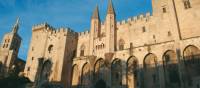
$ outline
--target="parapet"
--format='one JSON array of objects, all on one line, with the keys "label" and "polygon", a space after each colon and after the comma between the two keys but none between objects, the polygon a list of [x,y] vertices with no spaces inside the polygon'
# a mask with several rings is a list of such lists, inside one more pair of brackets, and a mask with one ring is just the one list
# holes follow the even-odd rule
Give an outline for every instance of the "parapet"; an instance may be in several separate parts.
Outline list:
[{"label": "parapet", "polygon": [[88,34],[90,33],[88,29],[87,31],[81,32],[78,33],[78,36],[85,36],[90,35]]},{"label": "parapet", "polygon": [[32,28],[32,30],[35,30],[44,28],[48,30],[53,30],[55,29],[46,22],[43,22],[45,23],[34,25]]},{"label": "parapet", "polygon": [[150,12],[149,12],[145,14],[140,14],[140,15],[129,18],[126,20],[124,20],[117,22],[117,26],[123,25],[129,23],[133,23],[142,22],[140,21],[148,22],[151,16]]},{"label": "parapet", "polygon": [[77,33],[78,32],[74,32],[71,28],[67,27],[66,28],[62,27],[58,28],[54,28],[47,23],[46,22],[41,24],[35,25],[32,27],[33,32],[35,30],[43,29],[41,30],[47,30],[49,34],[50,33],[51,35],[62,34],[67,35],[65,34],[76,35]]},{"label": "parapet", "polygon": [[52,35],[57,34],[68,34],[75,35],[77,33],[75,32],[71,29],[68,27],[66,28],[62,27],[51,31],[51,33]]}]

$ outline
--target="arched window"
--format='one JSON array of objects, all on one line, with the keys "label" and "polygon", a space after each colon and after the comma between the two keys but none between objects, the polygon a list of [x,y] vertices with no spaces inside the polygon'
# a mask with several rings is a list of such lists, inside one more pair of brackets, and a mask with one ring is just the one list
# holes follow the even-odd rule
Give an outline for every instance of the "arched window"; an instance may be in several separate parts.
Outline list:
[{"label": "arched window", "polygon": [[79,70],[77,65],[74,65],[72,71],[72,88],[78,88],[79,82],[80,82],[79,77]]},{"label": "arched window", "polygon": [[138,75],[137,70],[138,62],[136,57],[132,57],[128,59],[127,62],[127,88],[137,88],[138,86],[138,80],[137,73]]},{"label": "arched window", "polygon": [[80,56],[84,56],[85,52],[85,45],[81,45],[80,52]]},{"label": "arched window", "polygon": [[82,70],[81,81],[81,88],[89,88],[90,82],[90,67],[88,63],[87,63],[83,66]]},{"label": "arched window", "polygon": [[169,87],[175,88],[179,88],[180,84],[179,86],[180,82],[178,68],[178,62],[175,51],[171,50],[169,50],[165,52],[163,56],[163,62],[164,76],[166,87],[167,88],[171,88]]},{"label": "arched window", "polygon": [[48,81],[52,71],[51,70],[52,66],[52,62],[49,60],[48,60],[44,62],[42,66],[42,68],[40,74],[40,82],[43,82]]},{"label": "arched window", "polygon": [[144,59],[144,86],[145,84],[144,88],[157,88],[159,83],[159,76],[157,66],[157,58],[154,54],[150,53],[151,54],[147,54]]},{"label": "arched window", "polygon": [[123,39],[120,39],[119,42],[119,50],[123,50],[124,49],[124,45],[125,43]]},{"label": "arched window", "polygon": [[96,82],[97,81],[101,79],[106,79],[104,74],[105,70],[104,60],[102,58],[98,60],[97,61],[94,66],[94,76],[95,74],[94,78]]},{"label": "arched window", "polygon": [[49,45],[48,50],[49,53],[51,53],[53,49],[53,45]]},{"label": "arched window", "polygon": [[196,85],[195,81],[198,80],[199,80],[200,74],[199,68],[200,66],[200,62],[199,64],[200,60],[200,52],[199,48],[195,47],[197,46],[190,45],[186,47],[183,52],[183,56],[185,68],[185,72],[187,76],[186,76],[188,81],[188,85],[191,86],[196,86]]},{"label": "arched window", "polygon": [[189,0],[184,0],[184,5],[185,9],[187,9],[191,8],[191,5]]},{"label": "arched window", "polygon": [[161,8],[163,9],[163,13],[166,13],[167,12],[166,7]]},{"label": "arched window", "polygon": [[111,81],[112,88],[115,88],[122,87],[122,65],[121,60],[117,59],[113,61],[111,65],[111,77],[112,83]]}]

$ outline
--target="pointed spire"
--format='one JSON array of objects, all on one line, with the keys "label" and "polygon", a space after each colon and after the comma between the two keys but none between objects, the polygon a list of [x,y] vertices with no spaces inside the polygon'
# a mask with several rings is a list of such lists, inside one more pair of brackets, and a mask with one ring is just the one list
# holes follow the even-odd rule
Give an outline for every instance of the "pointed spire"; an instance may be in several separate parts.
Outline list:
[{"label": "pointed spire", "polygon": [[18,17],[14,26],[13,27],[13,31],[11,32],[16,33],[17,33],[19,28],[19,17]]},{"label": "pointed spire", "polygon": [[92,19],[99,19],[99,14],[98,5],[97,5],[94,12],[93,11]]},{"label": "pointed spire", "polygon": [[107,14],[115,14],[114,8],[113,7],[112,0],[109,0],[108,9],[107,10]]}]

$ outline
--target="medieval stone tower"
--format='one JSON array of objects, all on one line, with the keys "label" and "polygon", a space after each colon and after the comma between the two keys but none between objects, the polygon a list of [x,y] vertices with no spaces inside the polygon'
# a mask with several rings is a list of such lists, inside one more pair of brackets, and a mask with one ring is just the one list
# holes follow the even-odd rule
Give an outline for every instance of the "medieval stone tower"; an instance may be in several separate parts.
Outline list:
[{"label": "medieval stone tower", "polygon": [[12,32],[5,34],[3,38],[2,43],[0,47],[0,63],[3,64],[3,68],[5,69],[1,69],[5,72],[8,72],[9,70],[10,69],[11,69],[13,65],[15,60],[17,59],[18,55],[19,48],[21,43],[21,38],[18,33],[19,25],[19,20],[18,18],[14,26],[13,27]]},{"label": "medieval stone tower", "polygon": [[33,26],[32,31],[32,39],[31,41],[25,71],[24,69],[25,76],[31,79],[31,81],[40,83],[49,82],[58,82],[62,84],[67,88],[100,88],[119,88],[200,88],[200,74],[199,70],[200,64],[200,32],[199,28],[200,18],[200,0],[152,0],[152,13],[141,14],[141,15],[128,18],[127,20],[117,21],[114,5],[111,0],[109,0],[105,20],[100,20],[98,5],[94,11],[91,20],[90,30],[88,31],[78,33],[73,31],[68,28],[63,28],[55,29],[46,23],[44,24]]},{"label": "medieval stone tower", "polygon": [[72,63],[71,59],[75,56],[77,40],[77,33],[73,32],[71,29],[67,28],[62,28],[56,29],[50,26],[46,23],[43,24],[37,25],[33,27],[32,31],[32,39],[31,41],[27,59],[25,70],[24,69],[25,76],[29,77],[30,80],[36,82],[41,83],[47,81],[56,82],[60,82],[66,85],[69,85],[67,81],[71,81],[68,79],[71,75],[70,71],[72,67],[71,63]]}]

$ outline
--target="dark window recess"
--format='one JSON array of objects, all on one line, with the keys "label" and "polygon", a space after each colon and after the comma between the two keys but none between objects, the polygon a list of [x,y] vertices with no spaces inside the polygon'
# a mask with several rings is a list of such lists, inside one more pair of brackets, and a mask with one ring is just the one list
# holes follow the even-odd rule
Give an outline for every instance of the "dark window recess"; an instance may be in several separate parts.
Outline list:
[{"label": "dark window recess", "polygon": [[167,12],[166,7],[163,7],[163,13],[166,13]]},{"label": "dark window recess", "polygon": [[168,32],[168,36],[171,36],[171,32],[169,30]]},{"label": "dark window recess", "polygon": [[27,71],[30,71],[30,67],[29,68],[28,66]]},{"label": "dark window recess", "polygon": [[157,36],[153,35],[153,39],[157,38],[155,37]]},{"label": "dark window recess", "polygon": [[184,2],[184,6],[186,10],[187,9],[191,8],[191,5],[189,0],[185,0]]},{"label": "dark window recess", "polygon": [[34,47],[32,47],[32,51],[34,51]]},{"label": "dark window recess", "polygon": [[119,50],[123,50],[124,49],[124,45],[122,44],[123,45],[119,45]]},{"label": "dark window recess", "polygon": [[84,50],[81,50],[80,55],[80,56],[84,56]]},{"label": "dark window recess", "polygon": [[48,48],[48,52],[51,53],[53,49],[53,45],[50,45]]},{"label": "dark window recess", "polygon": [[5,48],[5,44],[3,44],[3,48]]},{"label": "dark window recess", "polygon": [[8,48],[8,44],[6,44],[6,48]]},{"label": "dark window recess", "polygon": [[143,32],[146,32],[146,28],[144,27],[142,27]]},{"label": "dark window recess", "polygon": [[124,50],[124,46],[125,42],[123,39],[120,39],[119,42],[119,50]]}]

